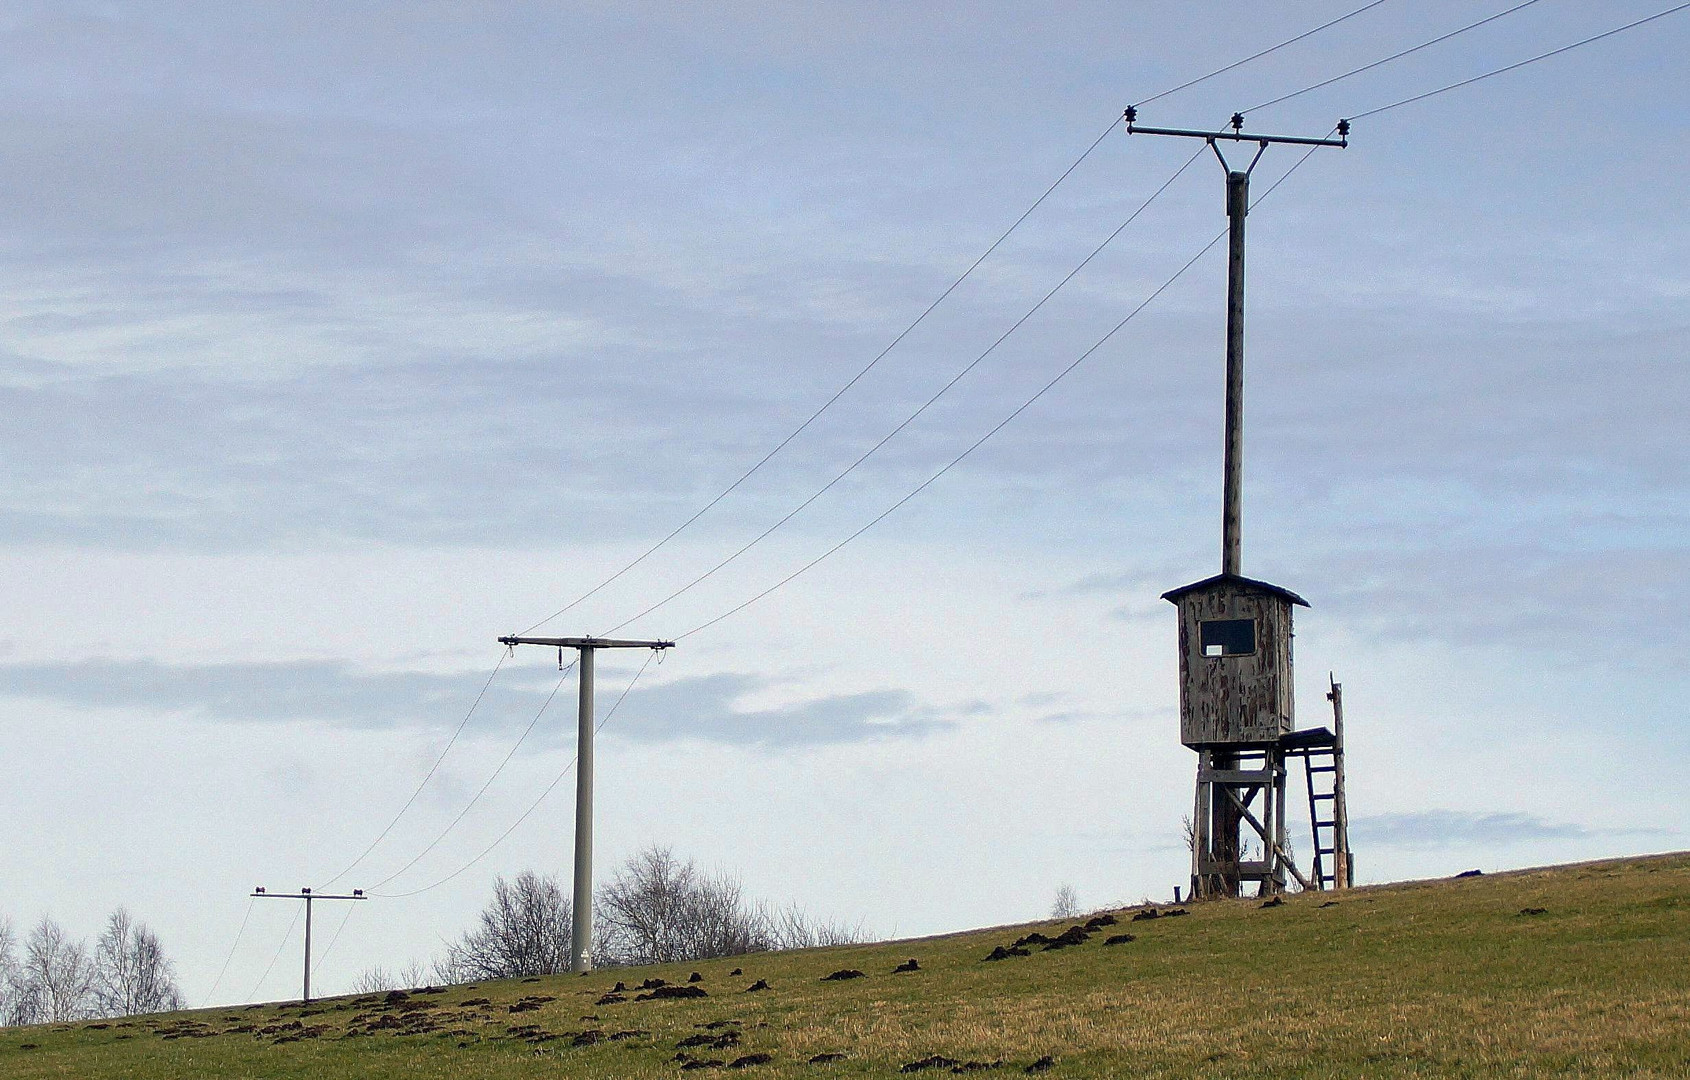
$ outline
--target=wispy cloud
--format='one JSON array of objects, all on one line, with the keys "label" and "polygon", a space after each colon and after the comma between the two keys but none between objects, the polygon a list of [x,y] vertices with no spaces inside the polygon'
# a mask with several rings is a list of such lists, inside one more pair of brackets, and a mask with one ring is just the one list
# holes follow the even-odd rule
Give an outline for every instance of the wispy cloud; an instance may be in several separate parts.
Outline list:
[{"label": "wispy cloud", "polygon": [[745,709],[736,704],[748,694],[763,688],[758,680],[743,675],[723,674],[678,680],[641,693],[638,701],[630,698],[625,718],[616,720],[614,734],[639,741],[662,742],[691,739],[735,745],[786,748],[925,736],[955,728],[955,717],[919,703],[906,691],[885,689],[830,696],[764,709]]},{"label": "wispy cloud", "polygon": [[[57,664],[0,664],[0,695],[51,702],[81,709],[128,709],[213,722],[312,722],[357,728],[438,727],[457,723],[487,675],[479,672],[372,671],[344,662],[310,660],[263,663],[172,664],[155,661],[96,658]],[[768,682],[743,674],[717,674],[637,688],[614,719],[609,735],[645,742],[701,741],[733,745],[786,748],[925,736],[954,728],[959,719],[980,712],[972,702],[947,711],[921,704],[906,690],[883,689],[819,697],[768,708],[742,708],[740,701],[768,687]],[[500,730],[528,721],[553,692],[555,672],[502,671],[478,711],[473,731]],[[572,719],[573,698],[562,695],[550,708]],[[603,717],[611,699],[605,696],[598,707]]]},{"label": "wispy cloud", "polygon": [[1576,840],[1611,834],[1611,830],[1592,829],[1575,823],[1556,822],[1521,812],[1495,812],[1489,813],[1436,809],[1425,811],[1381,814],[1356,818],[1350,823],[1353,839],[1369,845],[1403,849],[1426,849],[1494,846],[1545,841]]}]

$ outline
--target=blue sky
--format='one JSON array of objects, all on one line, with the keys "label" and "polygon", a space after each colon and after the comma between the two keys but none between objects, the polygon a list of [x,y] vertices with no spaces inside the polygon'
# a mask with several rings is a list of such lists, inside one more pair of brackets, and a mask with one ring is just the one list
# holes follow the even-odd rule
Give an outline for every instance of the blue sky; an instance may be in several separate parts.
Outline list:
[{"label": "blue sky", "polygon": [[[360,852],[410,796],[499,657],[494,637],[528,627],[621,567],[739,476],[896,337],[1130,104],[1335,17],[1355,4],[1194,5],[604,5],[565,14],[552,5],[13,5],[0,20],[0,236],[0,615],[0,807],[16,840],[0,912],[25,925],[47,911],[83,933],[120,902],[157,927],[196,1002],[209,992],[255,885],[319,884]],[[1325,673],[1345,682],[1360,874],[1373,881],[1687,846],[1675,791],[1654,762],[1683,754],[1690,474],[1684,200],[1687,13],[1356,125],[1350,149],[1315,154],[1251,215],[1245,569],[1309,597],[1298,623],[1300,721],[1323,723]],[[600,868],[653,841],[744,876],[749,891],[891,935],[1036,917],[1064,881],[1094,905],[1168,894],[1186,875],[1179,835],[1195,761],[1177,742],[1173,611],[1158,594],[1217,568],[1223,263],[1213,251],[998,436],[884,522],[768,599],[691,637],[645,674],[602,734]],[[702,573],[813,493],[973,360],[1177,171],[1193,147],[1115,131],[957,290],[796,441],[695,527],[551,627],[558,633],[602,633]],[[673,637],[739,604],[820,554],[933,474],[1102,337],[1223,227],[1220,168],[1203,158],[923,417],[764,544],[625,632]],[[1251,114],[1249,127],[1320,136],[1338,120],[1571,42],[1671,5],[1545,1],[1381,69]],[[1142,122],[1199,127],[1511,6],[1387,1],[1351,21],[1142,110]],[[568,867],[568,783],[500,846],[446,885],[358,912],[322,968],[323,985],[430,954],[469,923],[498,873]],[[500,762],[559,677],[551,656],[517,654],[413,808],[345,885],[380,881],[435,838]],[[562,692],[471,813],[388,891],[420,888],[459,869],[516,820],[569,762],[571,694]],[[292,912],[255,908],[216,999],[288,994],[291,961],[260,980]],[[638,663],[618,655],[600,675],[606,707]],[[1256,173],[1262,192],[1299,156],[1275,149]]]}]

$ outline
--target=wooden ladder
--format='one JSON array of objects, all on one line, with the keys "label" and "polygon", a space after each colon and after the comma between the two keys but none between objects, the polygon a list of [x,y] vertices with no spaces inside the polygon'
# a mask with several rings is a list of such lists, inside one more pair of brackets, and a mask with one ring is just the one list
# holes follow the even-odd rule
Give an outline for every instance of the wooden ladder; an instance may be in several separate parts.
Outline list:
[{"label": "wooden ladder", "polygon": [[1312,859],[1311,876],[1318,889],[1348,888],[1353,885],[1353,864],[1348,839],[1348,824],[1345,788],[1343,725],[1341,686],[1329,677],[1330,689],[1327,697],[1333,703],[1334,715],[1333,743],[1327,747],[1310,747],[1303,755],[1314,849]]}]

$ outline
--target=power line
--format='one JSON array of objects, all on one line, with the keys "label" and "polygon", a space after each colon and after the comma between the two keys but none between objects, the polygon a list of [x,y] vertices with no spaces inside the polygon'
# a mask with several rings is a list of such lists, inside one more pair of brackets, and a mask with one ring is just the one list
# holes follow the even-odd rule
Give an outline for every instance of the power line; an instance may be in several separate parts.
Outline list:
[{"label": "power line", "polygon": [[225,975],[241,940],[256,901],[256,898],[249,898],[249,904],[247,908],[225,960],[201,1007],[209,1007],[213,998]]},{"label": "power line", "polygon": [[[714,497],[650,547],[566,605],[521,632],[526,635],[581,604],[647,560],[729,496],[782,451],[856,385],[939,306],[1063,183],[1095,150],[1116,127],[1113,122],[1033,201],[998,238],[932,301],[913,321],[897,334],[894,339],[775,446]],[[1355,10],[1197,78],[1141,100],[1139,104],[1156,101],[1264,57],[1383,4],[1387,0],[1373,0]]]},{"label": "power line", "polygon": [[[466,872],[490,854],[534,813],[555,788],[566,778],[576,765],[576,760],[573,756],[569,763],[542,792],[517,820],[476,856],[456,870],[426,886],[406,892],[379,895],[383,898],[407,898],[425,893],[449,882]],[[651,663],[654,654],[648,654],[644,662],[610,708],[596,726],[595,732],[600,731],[610,721]]]},{"label": "power line", "polygon": [[[913,498],[993,436],[1082,362],[1184,273],[1224,235],[1224,230],[1126,318],[1031,398],[935,474],[852,534],[791,574],[737,606],[676,637],[677,641],[696,633],[752,605],[804,573],[871,528]],[[1674,7],[1513,64],[1352,116],[1351,120],[1372,116],[1484,80],[1572,50],[1690,8],[1689,2]],[[1444,35],[1328,80],[1255,106],[1250,111],[1259,110],[1401,58],[1534,4],[1538,0],[1524,2]],[[1306,154],[1260,197],[1265,198],[1308,159]]]},{"label": "power line", "polygon": [[259,979],[247,996],[248,1002],[256,999],[258,992],[273,969],[291,939],[292,934],[300,919],[303,909],[298,908],[275,954]]},{"label": "power line", "polygon": [[706,580],[739,558],[785,525],[848,476],[889,443],[967,376],[1047,303],[1126,229],[1194,163],[1204,151],[1200,148],[1189,158],[1096,247],[988,346],[896,426],[834,477],[761,533],[734,552],[664,598],[606,631],[612,633],[660,609]]},{"label": "power line", "polygon": [[645,561],[725,499],[798,437],[858,383],[912,332],[980,266],[1092,153],[1115,128],[1113,121],[1012,224],[935,299],[884,348],[790,433],[716,496],[645,551],[577,598],[522,632],[528,634],[579,605]]},{"label": "power line", "polygon": [[1362,119],[1414,103],[1500,75],[1581,47],[1689,9],[1690,3],[1683,3],[1674,7],[1529,58],[1500,68],[1370,110],[1353,115],[1350,119]]},{"label": "power line", "polygon": [[[1156,199],[1193,161],[1189,161],[1077,266],[994,342],[895,428],[819,489],[749,542],[662,599],[606,631],[613,633],[666,606],[738,559],[804,510],[880,450],[966,376],[1036,312]],[[1397,60],[1497,20],[1538,2],[1534,0],[1524,0],[1512,7],[1410,48],[1254,107],[1251,111],[1279,103]],[[1370,4],[1274,47],[1279,48],[1365,11],[1377,4]],[[1231,66],[1248,62],[1252,57]],[[1265,55],[1270,49],[1256,55]]]},{"label": "power line", "polygon": [[557,683],[518,739],[492,774],[452,821],[425,847],[399,869],[376,883],[372,888],[380,888],[405,873],[431,851],[458,825],[494,782],[538,723],[577,664],[572,661],[563,671]]},{"label": "power line", "polygon": [[1420,44],[1304,88],[1251,107],[1243,112],[1251,112],[1284,102],[1403,58],[1505,17],[1538,2],[1538,0],[1524,0],[1514,6]]},{"label": "power line", "polygon": [[1155,95],[1142,99],[1134,104],[1142,106],[1172,95],[1271,54],[1285,47],[1303,40],[1383,4],[1387,0],[1374,0],[1372,2],[1270,47]]},{"label": "power line", "polygon": [[471,718],[477,710],[508,656],[508,651],[501,651],[500,657],[463,718],[457,726],[447,743],[405,803],[381,832],[352,862],[326,882],[323,887],[331,887],[354,869],[378,846],[415,802],[423,789],[436,772]]},{"label": "power line", "polygon": [[[1096,342],[1002,420],[931,476],[861,527],[781,580],[732,608],[676,637],[677,642],[710,627],[755,604],[822,562],[881,522],[947,473],[1024,412],[1076,369],[1179,279],[1228,233],[1223,229],[1144,300]],[[1294,173],[1318,147],[1312,147],[1251,205],[1257,205]]]},{"label": "power line", "polygon": [[334,947],[350,919],[351,914],[356,908],[356,904],[349,904],[342,921],[337,928],[328,945],[317,958],[319,964],[325,960]]}]

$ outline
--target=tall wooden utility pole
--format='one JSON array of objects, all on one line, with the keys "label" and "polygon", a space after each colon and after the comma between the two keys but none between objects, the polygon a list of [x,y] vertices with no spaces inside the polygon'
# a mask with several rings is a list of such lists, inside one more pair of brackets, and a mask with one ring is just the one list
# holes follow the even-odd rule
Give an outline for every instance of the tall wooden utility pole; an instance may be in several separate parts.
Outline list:
[{"label": "tall wooden utility pole", "polygon": [[574,867],[570,969],[574,974],[592,971],[591,947],[592,919],[592,839],[594,764],[594,655],[597,650],[611,648],[646,648],[661,650],[673,647],[675,642],[626,640],[585,637],[549,638],[509,636],[497,639],[505,646],[538,645],[559,648],[575,648],[579,653],[577,792],[575,823]]},{"label": "tall wooden utility pole", "polygon": [[[1241,574],[1241,514],[1243,458],[1244,322],[1245,223],[1249,208],[1249,180],[1254,168],[1270,144],[1347,147],[1348,121],[1339,120],[1336,139],[1243,134],[1243,115],[1235,112],[1230,120],[1231,130],[1209,131],[1136,126],[1136,108],[1129,107],[1124,116],[1127,133],[1162,135],[1205,139],[1226,172],[1226,210],[1229,222],[1229,248],[1227,309],[1222,573],[1230,575]],[[1247,167],[1241,170],[1232,168],[1219,148],[1218,140],[1257,143],[1258,149]]]},{"label": "tall wooden utility pole", "polygon": [[270,894],[260,885],[250,896],[258,898],[296,899],[305,901],[304,959],[302,1001],[307,1004],[311,1001],[312,921],[312,901],[317,900],[332,900],[361,901],[367,899],[362,889],[355,890],[350,894],[326,894],[314,893],[311,888],[303,888],[296,894]]}]

